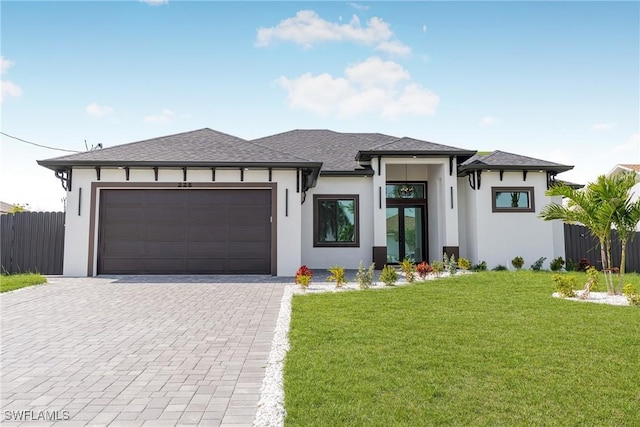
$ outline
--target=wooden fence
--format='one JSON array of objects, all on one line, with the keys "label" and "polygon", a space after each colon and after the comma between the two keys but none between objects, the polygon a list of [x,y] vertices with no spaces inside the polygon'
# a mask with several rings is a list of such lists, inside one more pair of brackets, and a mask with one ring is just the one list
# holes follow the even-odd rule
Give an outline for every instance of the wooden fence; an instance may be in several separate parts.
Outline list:
[{"label": "wooden fence", "polygon": [[[565,252],[565,259],[570,259],[578,263],[581,259],[586,258],[590,264],[600,269],[602,267],[600,251],[598,240],[590,234],[589,230],[585,227],[580,225],[574,225],[564,224],[564,230]],[[640,272],[640,232],[637,232],[635,237],[627,243],[626,256],[626,265],[625,272]],[[621,247],[617,233],[615,230],[611,232],[613,266],[619,267],[621,259]]]},{"label": "wooden fence", "polygon": [[20,212],[20,213],[0,215],[0,236],[1,244],[0,249],[1,267],[3,273],[37,272],[43,274],[58,275],[63,273],[64,237],[65,229],[64,224],[65,216],[64,212]]}]

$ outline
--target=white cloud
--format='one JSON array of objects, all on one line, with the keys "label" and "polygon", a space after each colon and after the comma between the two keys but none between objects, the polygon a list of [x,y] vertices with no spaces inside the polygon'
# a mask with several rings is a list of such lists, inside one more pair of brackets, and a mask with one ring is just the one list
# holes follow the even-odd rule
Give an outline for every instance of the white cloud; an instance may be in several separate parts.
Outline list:
[{"label": "white cloud", "polygon": [[284,41],[294,43],[310,49],[315,43],[330,41],[338,42],[343,41],[353,42],[368,45],[375,45],[377,49],[388,53],[406,55],[412,52],[410,48],[397,40],[393,40],[393,34],[389,25],[380,18],[374,17],[367,22],[365,27],[362,26],[358,17],[354,15],[348,24],[333,23],[320,18],[316,12],[309,10],[302,10],[297,13],[295,17],[285,19],[274,27],[262,27],[258,29],[255,46],[262,47],[268,46],[276,41]]},{"label": "white cloud", "polygon": [[15,63],[16,62],[7,59],[2,56],[0,56],[0,70],[3,75],[10,67],[12,67]]},{"label": "white cloud", "polygon": [[356,3],[350,2],[352,3],[349,3],[350,6],[358,10],[365,11],[369,9],[370,9],[370,7],[365,5],[361,5]]},{"label": "white cloud", "polygon": [[383,61],[377,57],[371,57],[364,61],[347,67],[343,77],[334,77],[327,73],[315,76],[310,73],[292,79],[282,76],[276,82],[287,91],[290,108],[306,110],[323,115],[351,116],[367,113],[375,113],[382,117],[394,118],[403,115],[433,115],[439,102],[439,96],[411,80],[410,74],[400,65],[391,61]]},{"label": "white cloud", "polygon": [[165,123],[171,121],[175,117],[175,113],[168,109],[163,109],[159,114],[155,115],[151,115],[144,117],[143,121],[147,123]]},{"label": "white cloud", "polygon": [[591,130],[600,131],[608,131],[614,128],[614,124],[606,123],[599,123],[597,124],[596,124],[591,127]]},{"label": "white cloud", "polygon": [[158,6],[166,4],[170,3],[169,2],[169,0],[139,0],[140,2],[145,3],[152,6]]},{"label": "white cloud", "polygon": [[402,56],[407,56],[411,54],[411,48],[408,46],[396,40],[386,41],[380,43],[376,46],[375,50],[381,51],[391,55]]},{"label": "white cloud", "polygon": [[23,92],[21,88],[12,82],[7,80],[2,80],[1,82],[0,103],[4,101],[8,97],[16,97],[21,96]]},{"label": "white cloud", "polygon": [[114,113],[114,109],[108,106],[104,105],[100,105],[95,102],[86,107],[86,113],[91,116],[100,118],[101,117],[105,117],[110,115]]},{"label": "white cloud", "polygon": [[491,116],[485,116],[480,120],[479,125],[479,126],[483,127],[496,125],[500,123],[502,121],[501,120],[495,117]]},{"label": "white cloud", "polygon": [[[0,91],[0,103],[2,103],[6,98],[11,97],[16,97],[21,96],[23,92],[21,87],[8,80],[1,80],[0,83],[1,88]],[[11,68],[15,64],[14,61],[8,60],[4,56],[0,56],[0,70],[2,74],[5,74],[9,68]]]}]

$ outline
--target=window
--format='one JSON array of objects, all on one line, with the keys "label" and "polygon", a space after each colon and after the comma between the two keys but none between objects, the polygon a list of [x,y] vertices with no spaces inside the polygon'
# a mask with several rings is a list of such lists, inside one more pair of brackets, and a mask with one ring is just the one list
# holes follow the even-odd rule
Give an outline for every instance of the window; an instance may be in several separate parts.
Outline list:
[{"label": "window", "polygon": [[535,212],[534,201],[534,187],[492,187],[492,212]]},{"label": "window", "polygon": [[319,247],[359,247],[359,219],[358,208],[359,200],[357,195],[316,195],[314,198],[314,246]]},{"label": "window", "polygon": [[405,183],[387,183],[386,186],[386,198],[391,199],[425,199],[425,184]]}]

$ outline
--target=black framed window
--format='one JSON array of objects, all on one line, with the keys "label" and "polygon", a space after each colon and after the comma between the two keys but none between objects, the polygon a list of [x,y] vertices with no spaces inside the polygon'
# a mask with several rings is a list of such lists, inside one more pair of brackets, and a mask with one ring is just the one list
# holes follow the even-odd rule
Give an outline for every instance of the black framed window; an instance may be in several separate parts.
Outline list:
[{"label": "black framed window", "polygon": [[492,212],[535,212],[534,197],[534,187],[492,187]]},{"label": "black framed window", "polygon": [[314,195],[314,246],[329,247],[359,247],[359,195]]}]

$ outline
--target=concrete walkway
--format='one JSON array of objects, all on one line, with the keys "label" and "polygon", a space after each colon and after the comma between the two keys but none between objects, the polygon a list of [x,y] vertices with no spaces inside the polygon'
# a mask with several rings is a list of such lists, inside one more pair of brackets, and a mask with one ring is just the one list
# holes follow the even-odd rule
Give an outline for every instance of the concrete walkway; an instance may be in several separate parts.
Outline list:
[{"label": "concrete walkway", "polygon": [[3,425],[118,426],[163,426],[186,425],[219,426],[250,426],[254,420],[262,382],[285,283],[292,283],[291,279],[266,277],[210,276],[125,276],[93,278],[49,278],[50,284],[23,289],[0,295],[1,321],[0,397],[1,421]]}]

